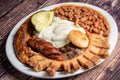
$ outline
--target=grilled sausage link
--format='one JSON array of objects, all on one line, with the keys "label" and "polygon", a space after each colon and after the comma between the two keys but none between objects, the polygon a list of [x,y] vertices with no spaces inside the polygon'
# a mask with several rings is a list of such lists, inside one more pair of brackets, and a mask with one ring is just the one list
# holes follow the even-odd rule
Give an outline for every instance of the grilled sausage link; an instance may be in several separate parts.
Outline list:
[{"label": "grilled sausage link", "polygon": [[58,60],[59,61],[63,61],[64,59],[64,57],[61,52],[50,43],[46,41],[42,38],[32,38],[28,40],[28,46],[32,47],[31,48],[36,50],[43,54],[45,56],[51,59]]}]

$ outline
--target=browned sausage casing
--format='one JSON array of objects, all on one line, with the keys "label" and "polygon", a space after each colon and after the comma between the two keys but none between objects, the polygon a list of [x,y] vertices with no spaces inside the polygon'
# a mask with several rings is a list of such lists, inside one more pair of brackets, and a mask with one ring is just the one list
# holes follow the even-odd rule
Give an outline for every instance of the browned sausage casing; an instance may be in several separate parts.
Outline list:
[{"label": "browned sausage casing", "polygon": [[63,61],[64,59],[64,57],[61,52],[50,43],[46,41],[42,38],[32,38],[28,40],[28,46],[32,47],[31,48],[41,52],[43,55],[49,58],[56,60]]}]

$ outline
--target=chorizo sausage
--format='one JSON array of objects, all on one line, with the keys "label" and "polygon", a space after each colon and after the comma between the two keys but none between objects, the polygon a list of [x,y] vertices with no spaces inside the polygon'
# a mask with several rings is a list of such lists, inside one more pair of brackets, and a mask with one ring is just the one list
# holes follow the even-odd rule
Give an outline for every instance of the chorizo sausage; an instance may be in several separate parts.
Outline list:
[{"label": "chorizo sausage", "polygon": [[32,38],[28,40],[28,46],[29,46],[33,49],[37,50],[38,51],[42,54],[47,57],[55,60],[62,61],[64,60],[64,57],[60,51],[56,48],[49,42],[46,41],[42,38]]}]

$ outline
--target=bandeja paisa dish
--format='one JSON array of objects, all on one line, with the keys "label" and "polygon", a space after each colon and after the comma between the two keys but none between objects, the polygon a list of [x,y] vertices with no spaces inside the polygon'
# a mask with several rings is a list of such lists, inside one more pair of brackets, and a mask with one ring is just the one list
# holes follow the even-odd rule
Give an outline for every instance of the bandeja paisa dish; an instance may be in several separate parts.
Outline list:
[{"label": "bandeja paisa dish", "polygon": [[110,48],[110,44],[108,43],[110,32],[110,26],[106,18],[99,12],[93,9],[86,6],[68,5],[60,5],[51,10],[47,11],[48,10],[43,10],[36,13],[35,13],[24,22],[21,26],[16,33],[14,37],[14,46],[15,52],[18,58],[23,64],[27,65],[31,68],[37,72],[44,71],[49,75],[51,76],[55,76],[56,71],[64,71],[68,73],[76,71],[82,68],[86,70],[91,68],[97,65],[101,60],[106,58],[110,56],[108,51]]}]

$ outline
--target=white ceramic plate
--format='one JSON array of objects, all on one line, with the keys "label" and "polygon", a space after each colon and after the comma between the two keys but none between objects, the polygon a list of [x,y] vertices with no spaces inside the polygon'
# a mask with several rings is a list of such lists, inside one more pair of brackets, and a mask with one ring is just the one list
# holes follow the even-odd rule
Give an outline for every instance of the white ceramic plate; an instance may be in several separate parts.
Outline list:
[{"label": "white ceramic plate", "polygon": [[[14,51],[13,44],[14,34],[15,36],[16,32],[23,23],[33,14],[41,10],[50,10],[56,7],[57,6],[59,6],[63,4],[72,4],[76,5],[85,6],[92,8],[98,11],[104,15],[107,19],[110,25],[111,30],[109,42],[111,47],[109,51],[110,55],[111,54],[116,44],[118,35],[118,31],[117,26],[114,20],[107,12],[100,8],[89,4],[81,3],[70,2],[68,3],[57,4],[43,8],[30,14],[18,22],[13,29],[9,35],[6,43],[6,54],[10,62],[16,69],[25,74],[36,77],[41,78],[49,78],[47,79],[56,78],[60,78],[67,77],[82,73],[86,71],[88,71],[83,69],[82,68],[77,71],[73,73],[57,72],[56,71],[56,75],[53,77],[47,75],[45,71],[37,72],[36,72],[29,67],[21,63],[16,56]],[[99,63],[99,64],[104,61],[104,59]]]}]

